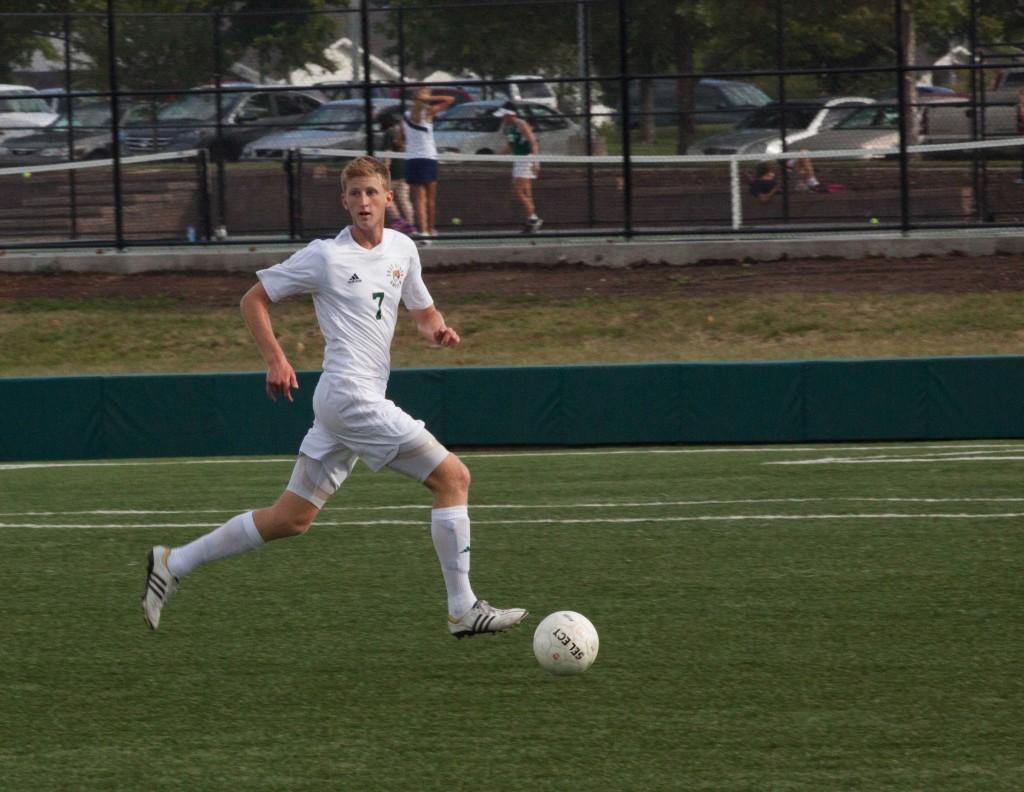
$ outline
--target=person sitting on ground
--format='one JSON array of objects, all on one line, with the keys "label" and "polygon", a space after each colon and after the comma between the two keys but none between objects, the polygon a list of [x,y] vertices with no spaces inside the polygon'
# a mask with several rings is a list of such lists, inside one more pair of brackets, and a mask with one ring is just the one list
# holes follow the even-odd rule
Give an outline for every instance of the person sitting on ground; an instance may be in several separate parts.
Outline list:
[{"label": "person sitting on ground", "polygon": [[[751,182],[750,189],[751,194],[763,203],[770,201],[782,188],[777,162],[773,160],[760,161],[756,167],[754,178]],[[811,159],[805,157],[789,159],[786,163],[787,170],[792,172],[796,179],[794,186],[795,191],[818,192],[827,192],[828,188],[817,180]]]}]

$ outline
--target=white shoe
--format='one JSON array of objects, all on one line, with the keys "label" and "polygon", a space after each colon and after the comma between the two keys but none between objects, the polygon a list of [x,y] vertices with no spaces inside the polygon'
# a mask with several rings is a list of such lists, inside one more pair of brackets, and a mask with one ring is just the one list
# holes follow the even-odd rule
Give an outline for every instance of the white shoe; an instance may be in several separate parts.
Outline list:
[{"label": "white shoe", "polygon": [[480,634],[491,634],[507,630],[523,621],[529,613],[523,608],[501,609],[495,608],[483,600],[477,600],[471,608],[458,618],[448,616],[448,628],[451,635],[458,639]]},{"label": "white shoe", "polygon": [[156,630],[159,625],[162,607],[176,592],[177,580],[170,572],[167,565],[170,548],[163,546],[155,546],[149,551],[146,583],[143,595],[141,599],[145,620],[151,629]]}]

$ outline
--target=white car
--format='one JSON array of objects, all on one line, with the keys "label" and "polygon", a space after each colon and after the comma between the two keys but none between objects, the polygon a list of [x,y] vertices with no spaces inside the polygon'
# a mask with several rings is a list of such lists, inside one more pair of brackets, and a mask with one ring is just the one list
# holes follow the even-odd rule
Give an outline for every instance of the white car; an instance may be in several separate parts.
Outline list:
[{"label": "white car", "polygon": [[[503,100],[486,100],[455,105],[436,118],[433,125],[435,141],[438,151],[468,154],[500,154],[508,144],[500,126],[500,120],[493,114],[507,102]],[[584,134],[579,125],[560,113],[546,106],[531,102],[512,101],[518,116],[529,124],[537,139],[541,154],[584,154]]]},{"label": "white car", "polygon": [[[855,111],[834,127],[800,141],[794,149],[813,151],[848,150],[863,150],[865,158],[876,158],[893,155],[878,153],[898,148],[900,140],[900,114],[898,105],[891,103],[870,105]],[[965,100],[958,97],[939,96],[935,97],[919,97],[911,110],[922,142],[928,141],[929,113],[945,105],[962,106]]]},{"label": "white car", "polygon": [[554,110],[558,110],[557,97],[551,87],[538,75],[511,75],[504,80],[493,84],[494,93],[498,96],[506,96],[510,99],[518,101],[528,101],[546,106]]},{"label": "white car", "polygon": [[744,154],[759,153],[777,154],[782,152],[781,127],[785,124],[787,149],[799,148],[799,142],[834,127],[855,111],[874,102],[870,97],[844,96],[830,99],[798,100],[786,102],[783,111],[783,105],[774,102],[757,109],[732,129],[700,140],[689,147],[687,153],[693,155]]},{"label": "white car", "polygon": [[58,118],[58,114],[52,111],[45,99],[37,90],[29,86],[5,84],[0,84],[0,142],[10,139],[31,134],[40,128],[49,125]]}]

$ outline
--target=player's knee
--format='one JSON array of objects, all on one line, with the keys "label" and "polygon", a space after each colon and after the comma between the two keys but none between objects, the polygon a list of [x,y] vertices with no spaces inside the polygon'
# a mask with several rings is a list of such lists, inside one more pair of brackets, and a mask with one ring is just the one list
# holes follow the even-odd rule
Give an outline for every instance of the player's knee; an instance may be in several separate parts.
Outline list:
[{"label": "player's knee", "polygon": [[471,475],[469,470],[461,460],[452,455],[451,459],[451,463],[448,467],[446,478],[446,484],[451,490],[463,492],[468,492],[471,481]]},{"label": "player's knee", "polygon": [[279,521],[278,526],[279,531],[282,536],[293,537],[300,536],[306,533],[312,523],[312,518],[304,514],[292,514],[284,517]]},{"label": "player's knee", "polygon": [[447,496],[465,496],[468,492],[471,479],[469,470],[455,454],[450,454],[428,478],[425,483],[433,492]]}]

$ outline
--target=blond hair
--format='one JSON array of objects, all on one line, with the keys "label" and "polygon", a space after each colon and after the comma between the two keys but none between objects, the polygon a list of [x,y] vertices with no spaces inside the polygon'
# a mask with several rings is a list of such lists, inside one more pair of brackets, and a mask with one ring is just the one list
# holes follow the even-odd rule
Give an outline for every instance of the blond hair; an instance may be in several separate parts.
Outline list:
[{"label": "blond hair", "polygon": [[389,167],[382,161],[374,157],[364,155],[351,160],[345,167],[341,174],[341,182],[342,192],[346,190],[347,181],[354,178],[380,176],[385,191],[391,191]]}]

